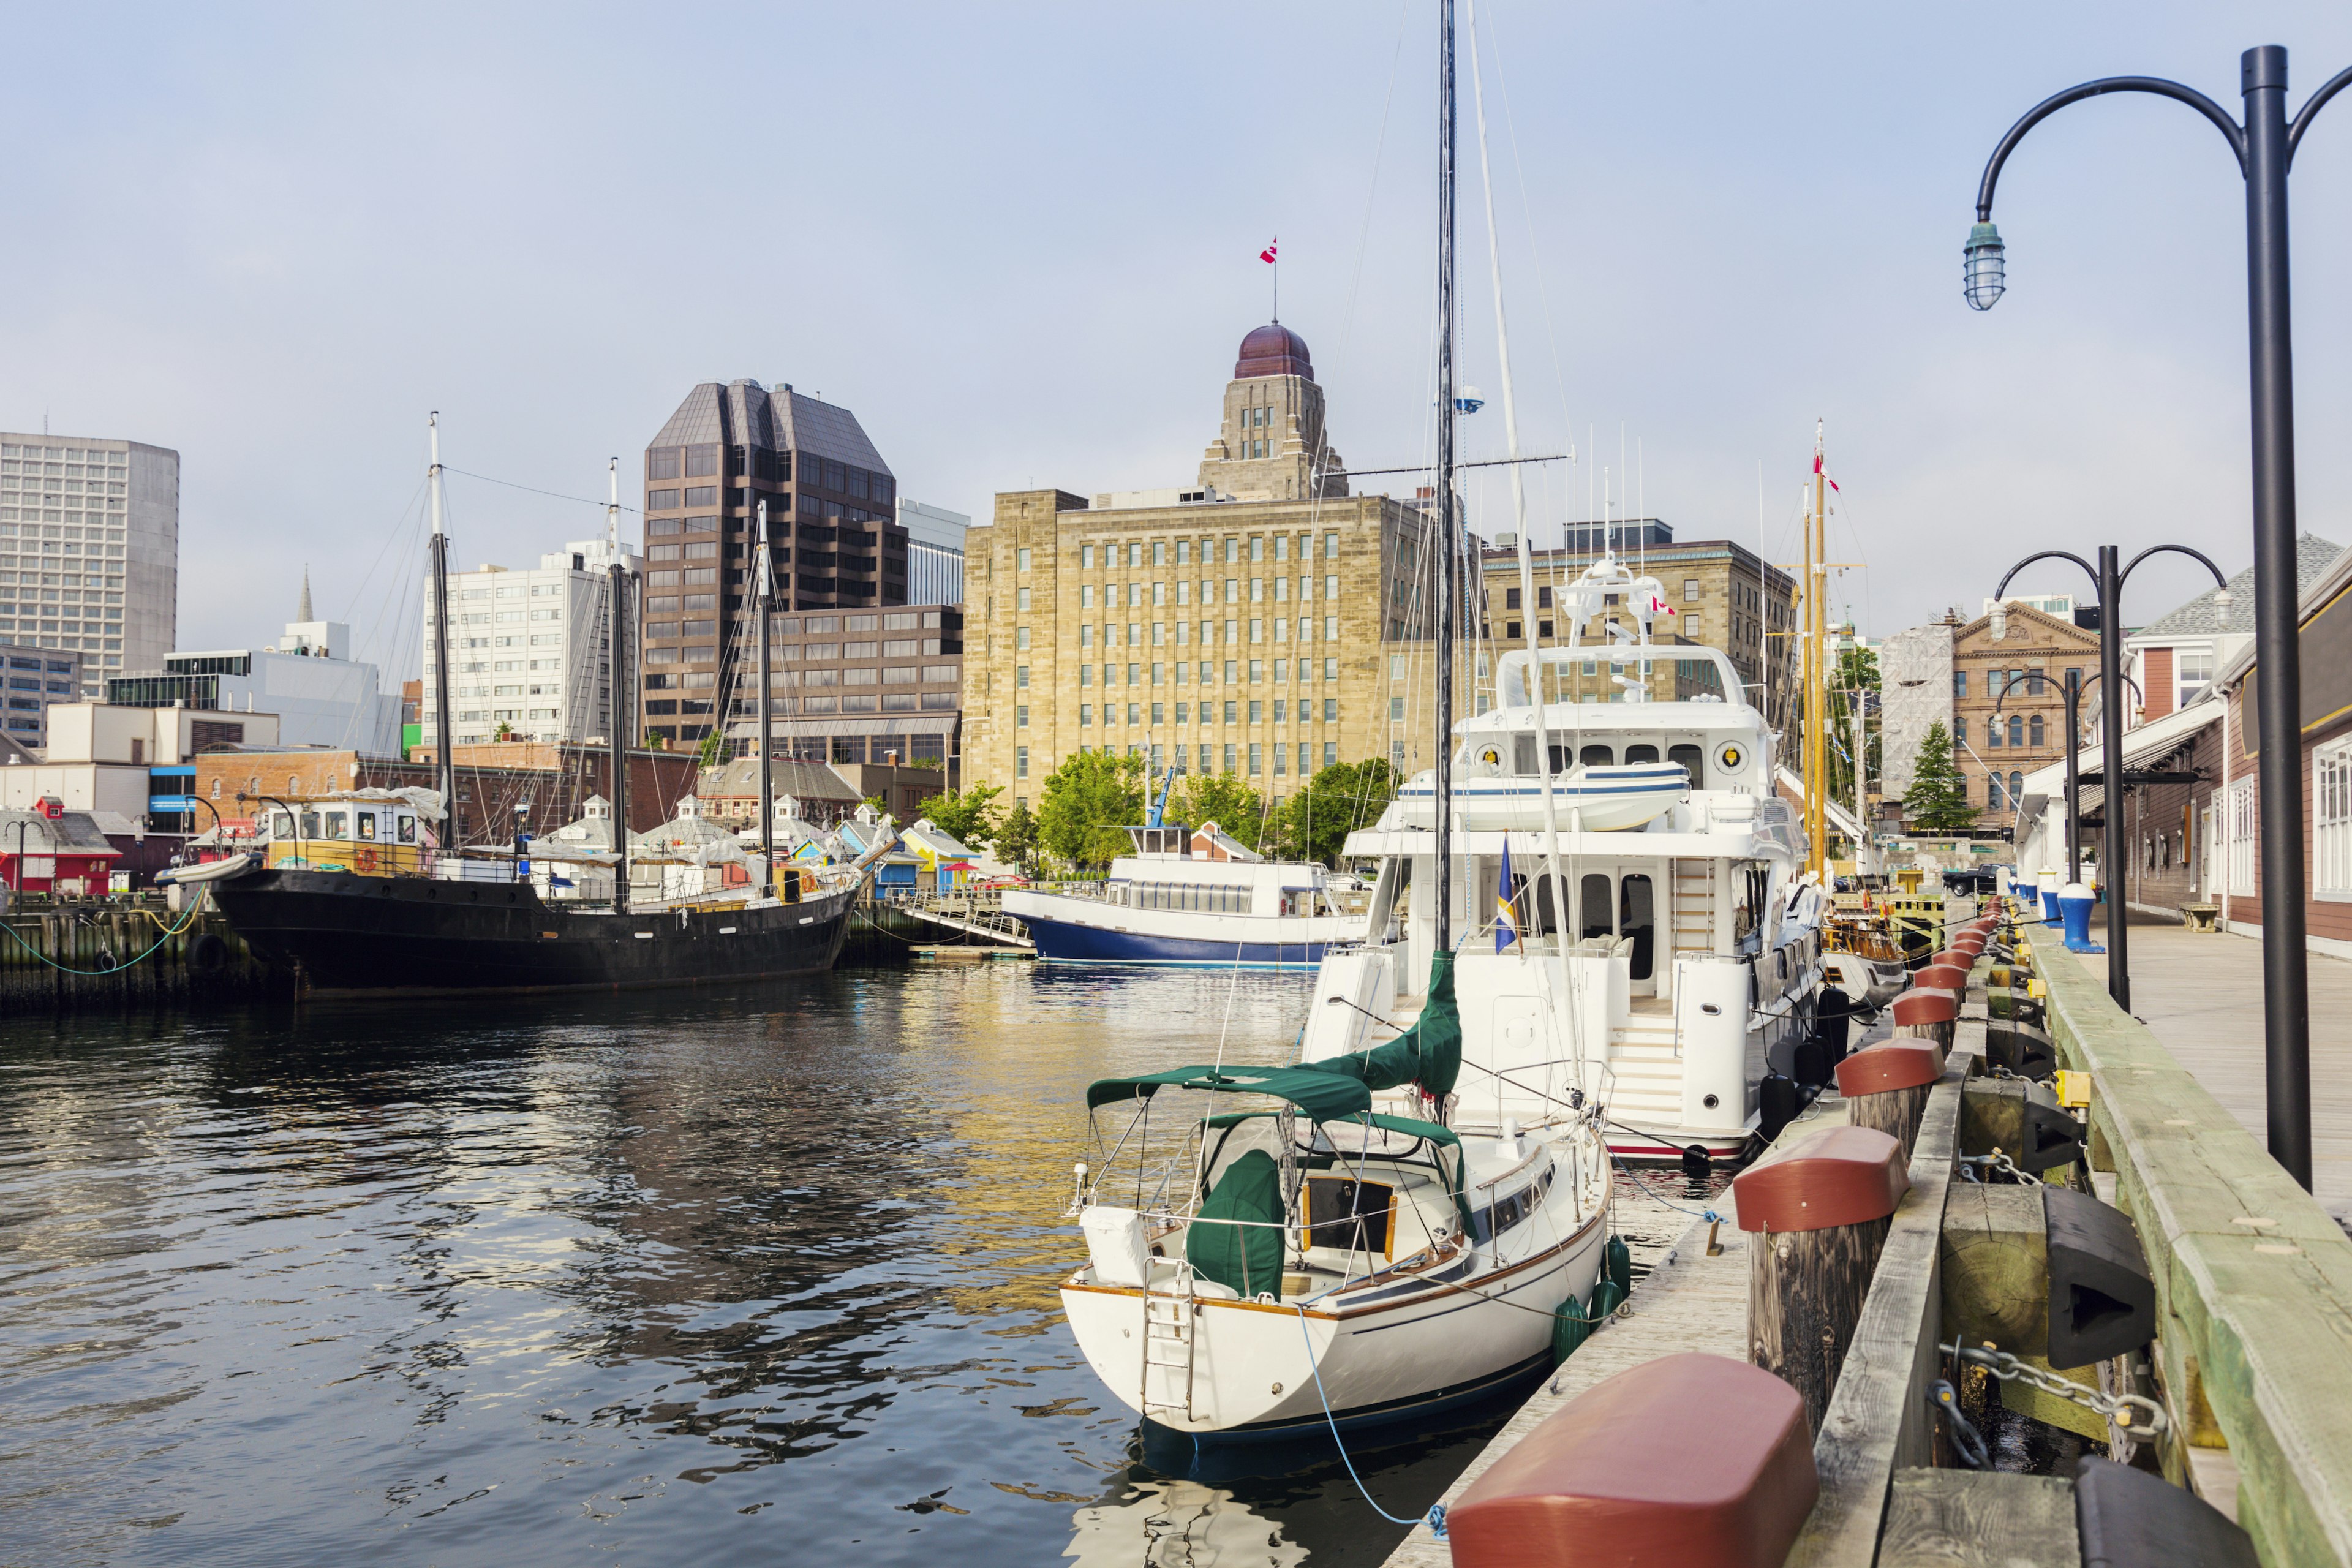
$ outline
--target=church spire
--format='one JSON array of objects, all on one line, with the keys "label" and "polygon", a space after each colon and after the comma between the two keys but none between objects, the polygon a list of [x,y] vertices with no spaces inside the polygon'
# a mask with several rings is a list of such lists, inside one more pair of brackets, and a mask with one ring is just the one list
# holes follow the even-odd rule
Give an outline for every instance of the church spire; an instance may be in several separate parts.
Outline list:
[{"label": "church spire", "polygon": [[298,624],[306,624],[314,620],[311,594],[307,564],[305,563],[297,618]]}]

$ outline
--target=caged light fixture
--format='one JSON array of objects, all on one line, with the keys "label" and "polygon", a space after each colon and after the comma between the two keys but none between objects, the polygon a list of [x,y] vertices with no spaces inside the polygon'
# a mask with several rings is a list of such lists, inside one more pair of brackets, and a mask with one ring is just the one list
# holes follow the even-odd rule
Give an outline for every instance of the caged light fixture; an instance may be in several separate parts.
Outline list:
[{"label": "caged light fixture", "polygon": [[1974,225],[1964,250],[1964,294],[1969,306],[1979,310],[1989,310],[2005,292],[2004,247],[1994,223],[1984,221]]}]

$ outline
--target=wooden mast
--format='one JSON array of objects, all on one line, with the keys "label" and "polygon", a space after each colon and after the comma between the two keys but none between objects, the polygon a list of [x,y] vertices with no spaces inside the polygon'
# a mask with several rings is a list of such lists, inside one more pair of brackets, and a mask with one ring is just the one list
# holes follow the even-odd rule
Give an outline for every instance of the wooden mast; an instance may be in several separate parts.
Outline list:
[{"label": "wooden mast", "polygon": [[1804,621],[1805,738],[1805,823],[1808,839],[1807,868],[1817,877],[1825,878],[1827,855],[1828,739],[1825,592],[1826,567],[1825,479],[1821,422],[1817,421],[1812,510],[1805,531]]}]

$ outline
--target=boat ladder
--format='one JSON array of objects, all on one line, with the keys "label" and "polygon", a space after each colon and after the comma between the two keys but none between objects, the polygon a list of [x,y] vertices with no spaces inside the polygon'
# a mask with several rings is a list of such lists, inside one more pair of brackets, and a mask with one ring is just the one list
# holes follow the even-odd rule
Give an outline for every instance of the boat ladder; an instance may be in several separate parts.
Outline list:
[{"label": "boat ladder", "polygon": [[1188,1421],[1193,1418],[1193,1380],[1197,1304],[1189,1289],[1181,1294],[1164,1294],[1147,1289],[1143,1297],[1145,1310],[1141,1406],[1147,1417],[1156,1411],[1179,1413]]}]

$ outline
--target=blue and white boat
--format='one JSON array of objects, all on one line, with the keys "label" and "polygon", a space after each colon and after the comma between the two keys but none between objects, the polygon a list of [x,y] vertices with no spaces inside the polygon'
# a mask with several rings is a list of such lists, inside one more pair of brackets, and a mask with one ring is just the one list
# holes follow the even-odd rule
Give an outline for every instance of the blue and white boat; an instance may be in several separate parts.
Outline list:
[{"label": "blue and white boat", "polygon": [[1319,864],[1267,860],[1209,823],[1197,830],[1183,825],[1130,826],[1131,854],[1114,858],[1105,881],[1076,889],[1006,889],[1003,910],[1024,921],[1040,960],[1048,962],[1314,969],[1329,951],[1361,942],[1368,926],[1364,913],[1341,911],[1328,870]]}]

